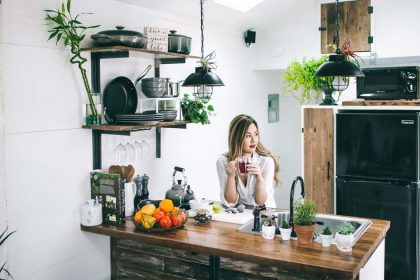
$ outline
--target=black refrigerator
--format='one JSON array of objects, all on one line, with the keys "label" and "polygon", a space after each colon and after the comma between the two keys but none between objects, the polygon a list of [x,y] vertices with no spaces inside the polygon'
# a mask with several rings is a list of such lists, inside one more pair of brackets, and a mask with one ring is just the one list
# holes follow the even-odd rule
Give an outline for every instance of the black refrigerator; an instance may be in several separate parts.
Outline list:
[{"label": "black refrigerator", "polygon": [[360,110],[356,111],[342,110],[337,113],[336,126],[336,202],[337,214],[370,218],[382,219],[391,221],[391,226],[386,237],[385,246],[385,279],[420,280],[419,273],[419,141],[420,122],[419,111],[393,111],[389,110],[373,111]]}]

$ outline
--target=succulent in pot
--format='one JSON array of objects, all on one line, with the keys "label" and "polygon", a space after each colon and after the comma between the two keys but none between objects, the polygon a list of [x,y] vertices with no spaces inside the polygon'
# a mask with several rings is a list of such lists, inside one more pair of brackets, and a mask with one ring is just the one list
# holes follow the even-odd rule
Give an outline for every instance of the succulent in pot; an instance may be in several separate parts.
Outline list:
[{"label": "succulent in pot", "polygon": [[329,227],[327,225],[325,228],[324,226],[322,233],[320,234],[321,242],[322,246],[325,247],[330,247],[332,240],[332,233]]},{"label": "succulent in pot", "polygon": [[284,219],[280,228],[281,238],[286,241],[289,240],[291,235],[292,229],[288,222],[285,220]]},{"label": "succulent in pot", "polygon": [[265,239],[273,239],[275,235],[275,232],[276,228],[274,222],[274,220],[270,218],[266,218],[264,222],[263,223],[261,230],[262,236]]},{"label": "succulent in pot", "polygon": [[338,231],[335,236],[336,241],[337,245],[337,249],[342,252],[351,252],[352,250],[352,246],[354,239],[354,235],[355,229],[353,225],[347,222],[344,222],[344,223],[338,226]]},{"label": "succulent in pot", "polygon": [[294,208],[295,210],[293,216],[294,226],[297,236],[299,244],[303,244],[303,245],[312,243],[313,234],[316,228],[315,222],[315,218],[317,211],[316,205],[314,201],[309,199],[305,199],[294,204]]}]

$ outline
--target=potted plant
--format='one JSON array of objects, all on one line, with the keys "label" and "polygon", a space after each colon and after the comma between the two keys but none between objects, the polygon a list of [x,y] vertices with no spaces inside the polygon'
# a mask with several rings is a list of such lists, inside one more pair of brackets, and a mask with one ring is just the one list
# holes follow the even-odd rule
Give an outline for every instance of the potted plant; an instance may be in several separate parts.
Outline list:
[{"label": "potted plant", "polygon": [[72,54],[70,61],[72,64],[76,64],[80,72],[89,102],[89,112],[86,117],[86,124],[100,124],[100,117],[93,98],[86,70],[83,65],[88,60],[81,55],[81,43],[85,37],[86,30],[97,27],[100,25],[90,26],[86,26],[81,23],[79,18],[80,14],[73,17],[70,11],[71,7],[71,0],[68,0],[66,4],[62,3],[61,8],[56,11],[52,10],[45,10],[46,14],[45,20],[54,26],[48,31],[51,33],[48,39],[49,40],[56,38],[56,45],[61,39],[65,46],[69,46]]},{"label": "potted plant", "polygon": [[293,216],[294,227],[296,232],[299,244],[308,244],[312,243],[313,234],[316,228],[315,221],[315,217],[317,213],[316,205],[314,201],[309,199],[306,199],[299,202],[295,203],[294,208],[295,210]]},{"label": "potted plant", "polygon": [[337,249],[342,252],[351,252],[352,250],[352,246],[354,239],[354,235],[355,229],[353,225],[347,222],[344,222],[344,223],[338,226],[338,231],[335,236],[336,241],[337,245]]},{"label": "potted plant", "polygon": [[302,104],[308,103],[314,99],[312,98],[318,98],[326,87],[324,78],[314,77],[315,72],[320,66],[322,64],[328,60],[328,56],[323,56],[319,58],[303,58],[302,61],[294,60],[288,65],[284,73],[283,79],[285,83],[284,90],[288,93],[292,95]]},{"label": "potted plant", "polygon": [[322,233],[320,234],[321,242],[323,247],[330,247],[332,240],[332,233],[329,227],[327,225],[325,228],[324,226]]},{"label": "potted plant", "polygon": [[210,124],[209,118],[214,112],[214,108],[210,103],[209,105],[210,98],[204,97],[195,96],[191,96],[185,93],[181,101],[181,106],[185,121],[186,120],[192,121],[193,123]]},{"label": "potted plant", "polygon": [[[9,276],[13,278],[10,273],[6,267],[6,262],[2,263],[4,264],[0,264],[0,279],[8,279]],[[0,247],[15,231],[8,233],[7,232],[7,227],[0,235]],[[2,278],[5,274],[7,278]]]},{"label": "potted plant", "polygon": [[286,241],[290,239],[290,237],[292,230],[291,226],[289,224],[286,220],[283,220],[282,224],[280,228],[281,236],[282,240],[284,240]]},{"label": "potted plant", "polygon": [[267,217],[263,223],[261,230],[262,234],[262,237],[266,239],[273,239],[275,235],[275,232],[276,228],[273,219],[268,218]]}]

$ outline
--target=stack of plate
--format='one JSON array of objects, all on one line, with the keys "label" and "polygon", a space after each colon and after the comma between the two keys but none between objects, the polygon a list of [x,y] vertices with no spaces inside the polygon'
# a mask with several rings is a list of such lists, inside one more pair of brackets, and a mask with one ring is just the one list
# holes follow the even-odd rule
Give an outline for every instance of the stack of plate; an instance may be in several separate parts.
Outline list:
[{"label": "stack of plate", "polygon": [[116,114],[115,117],[115,123],[126,124],[149,125],[154,125],[164,120],[164,118],[163,114],[157,113],[153,114]]},{"label": "stack of plate", "polygon": [[[163,114],[164,121],[172,121],[176,119],[177,115],[177,110],[159,110],[159,113]],[[146,115],[155,114],[156,114],[156,111],[154,110],[150,110],[152,111],[146,111],[142,113]]]}]

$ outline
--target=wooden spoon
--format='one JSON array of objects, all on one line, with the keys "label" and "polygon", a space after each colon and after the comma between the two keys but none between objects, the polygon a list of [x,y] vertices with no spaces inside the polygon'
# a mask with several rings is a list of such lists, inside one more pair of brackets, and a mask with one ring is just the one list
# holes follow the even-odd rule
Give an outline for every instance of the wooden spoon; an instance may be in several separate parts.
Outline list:
[{"label": "wooden spoon", "polygon": [[135,168],[131,165],[128,165],[126,169],[125,176],[127,182],[131,182],[133,178],[135,172]]}]

